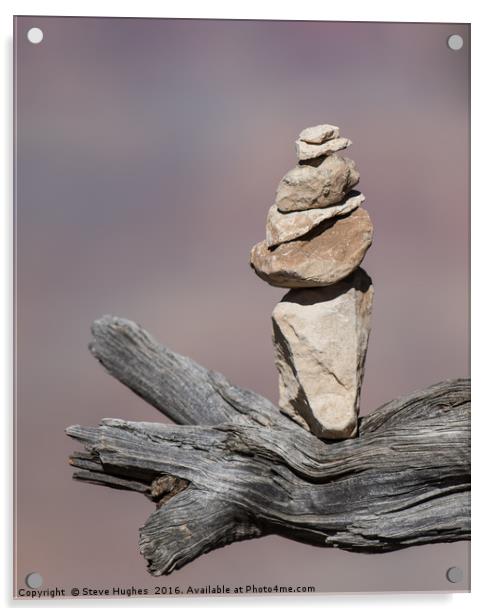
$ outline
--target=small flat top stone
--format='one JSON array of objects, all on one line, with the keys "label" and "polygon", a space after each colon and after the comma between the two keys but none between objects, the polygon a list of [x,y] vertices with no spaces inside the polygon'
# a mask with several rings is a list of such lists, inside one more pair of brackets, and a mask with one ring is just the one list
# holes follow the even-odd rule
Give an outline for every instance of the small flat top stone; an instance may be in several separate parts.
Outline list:
[{"label": "small flat top stone", "polygon": [[339,127],[327,124],[322,124],[310,127],[305,129],[300,133],[299,138],[300,140],[310,144],[321,144],[330,139],[339,137]]},{"label": "small flat top stone", "polygon": [[328,156],[333,153],[346,148],[352,145],[352,141],[346,138],[338,138],[330,139],[321,144],[311,144],[299,139],[295,142],[296,152],[298,160],[301,161],[309,160],[318,158],[322,156]]},{"label": "small flat top stone", "polygon": [[372,242],[373,236],[373,226],[367,211],[359,207],[346,216],[327,220],[302,238],[281,244],[273,249],[269,249],[266,240],[256,244],[251,251],[250,263],[257,275],[273,286],[292,288],[327,286],[345,278],[359,266]]}]

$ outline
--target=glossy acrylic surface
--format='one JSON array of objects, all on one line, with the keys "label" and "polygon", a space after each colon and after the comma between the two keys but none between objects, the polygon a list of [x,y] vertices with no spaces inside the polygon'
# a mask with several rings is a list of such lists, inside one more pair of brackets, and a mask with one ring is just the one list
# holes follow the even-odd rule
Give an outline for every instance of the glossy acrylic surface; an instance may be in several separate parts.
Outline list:
[{"label": "glossy acrylic surface", "polygon": [[[313,547],[273,536],[228,546],[204,556],[166,578],[151,578],[138,551],[138,530],[154,507],[141,496],[73,482],[67,459],[75,445],[63,432],[70,424],[96,425],[103,416],[160,422],[159,414],[106,374],[87,351],[91,322],[106,312],[136,320],[169,347],[227,375],[230,380],[277,401],[277,381],[271,341],[271,311],[284,293],[261,282],[248,266],[249,248],[263,238],[266,215],[280,177],[296,163],[293,142],[301,128],[320,123],[335,123],[354,142],[349,151],[361,174],[360,185],[375,227],[375,240],[363,263],[375,285],[374,313],[362,398],[363,414],[391,399],[445,379],[469,374],[468,306],[469,138],[469,25],[453,24],[282,22],[38,17],[15,18],[16,142],[16,488],[15,593],[29,572],[40,572],[46,588],[142,588],[222,585],[315,586],[317,592],[402,591],[463,591],[469,588],[469,546],[466,542],[418,547],[383,555],[362,555]],[[445,42],[452,33],[463,36],[463,49],[452,51]],[[465,572],[461,581],[451,584],[445,574],[453,565]],[[45,34],[40,44],[30,43],[25,34],[34,26]]]}]

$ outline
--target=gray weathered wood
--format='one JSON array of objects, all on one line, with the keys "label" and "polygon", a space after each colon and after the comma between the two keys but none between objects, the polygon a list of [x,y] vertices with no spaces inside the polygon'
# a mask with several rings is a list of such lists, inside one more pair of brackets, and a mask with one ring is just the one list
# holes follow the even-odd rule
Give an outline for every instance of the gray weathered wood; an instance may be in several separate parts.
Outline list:
[{"label": "gray weathered wood", "polygon": [[187,357],[182,356],[159,344],[142,328],[130,320],[109,316],[105,316],[93,323],[92,328],[93,339],[89,345],[89,350],[108,372],[161,412],[178,424],[212,425],[230,421],[262,426],[283,425],[295,428],[295,424],[285,415],[279,413],[277,407],[268,400],[253,392],[234,386],[220,373],[208,370]]},{"label": "gray weathered wood", "polygon": [[91,350],[109,372],[161,411],[182,425],[103,419],[98,427],[69,426],[67,433],[84,444],[87,451],[71,456],[75,479],[142,493],[158,506],[140,531],[140,548],[153,575],[167,574],[209,551],[232,542],[274,533],[311,544],[362,552],[382,552],[423,544],[470,539],[470,382],[466,379],[446,381],[389,403],[361,419],[358,438],[334,442],[321,441],[283,415],[273,405],[256,394],[233,387],[222,377],[157,344],[140,328],[127,320],[105,317],[94,324]]}]

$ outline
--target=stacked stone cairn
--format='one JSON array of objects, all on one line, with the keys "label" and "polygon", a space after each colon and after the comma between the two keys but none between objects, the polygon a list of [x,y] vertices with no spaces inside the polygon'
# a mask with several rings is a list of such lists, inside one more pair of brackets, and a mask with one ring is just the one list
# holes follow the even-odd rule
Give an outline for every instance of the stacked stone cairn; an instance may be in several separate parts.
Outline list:
[{"label": "stacked stone cairn", "polygon": [[252,248],[250,262],[256,273],[271,285],[291,289],[275,307],[272,315],[275,361],[279,374],[279,405],[281,410],[318,437],[328,439],[346,439],[357,435],[360,392],[370,329],[373,289],[370,277],[359,266],[372,242],[373,228],[368,212],[361,207],[365,199],[364,195],[352,189],[359,183],[359,174],[353,161],[337,153],[353,143],[348,139],[340,137],[338,127],[325,124],[307,128],[300,133],[296,146],[298,164],[283,177],[277,189],[275,202],[267,212],[266,239]]}]

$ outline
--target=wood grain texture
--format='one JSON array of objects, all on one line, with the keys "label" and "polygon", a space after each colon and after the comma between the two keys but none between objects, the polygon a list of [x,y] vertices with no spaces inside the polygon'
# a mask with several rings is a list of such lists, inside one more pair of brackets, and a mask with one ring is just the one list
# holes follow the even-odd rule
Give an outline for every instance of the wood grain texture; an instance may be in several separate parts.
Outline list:
[{"label": "wood grain texture", "polygon": [[156,510],[140,530],[140,549],[153,575],[167,574],[205,553],[232,542],[275,533],[302,542],[360,552],[382,552],[431,543],[470,539],[470,383],[468,379],[446,381],[386,404],[360,420],[358,438],[341,441],[321,441],[285,416],[271,403],[254,393],[233,386],[221,375],[214,373],[156,343],[145,331],[130,321],[106,316],[94,324],[91,351],[111,374],[180,425],[103,419],[98,427],[69,426],[66,433],[84,444],[86,450],[69,458],[78,480],[141,493],[156,503]]},{"label": "wood grain texture", "polygon": [[146,401],[178,424],[212,425],[229,421],[262,426],[283,425],[295,428],[295,424],[286,416],[280,413],[274,404],[254,392],[233,386],[222,374],[206,369],[189,358],[182,356],[159,344],[141,327],[129,320],[116,317],[104,316],[92,324],[93,339],[89,345],[89,350],[108,372]]}]

